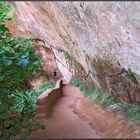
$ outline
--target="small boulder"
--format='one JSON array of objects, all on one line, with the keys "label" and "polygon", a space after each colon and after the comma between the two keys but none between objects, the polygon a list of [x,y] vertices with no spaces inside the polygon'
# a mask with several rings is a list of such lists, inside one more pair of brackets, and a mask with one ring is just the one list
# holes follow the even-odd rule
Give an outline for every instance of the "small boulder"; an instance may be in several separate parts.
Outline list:
[{"label": "small boulder", "polygon": [[107,110],[112,111],[121,111],[123,108],[123,104],[121,103],[115,103],[117,104],[109,105],[107,108]]}]

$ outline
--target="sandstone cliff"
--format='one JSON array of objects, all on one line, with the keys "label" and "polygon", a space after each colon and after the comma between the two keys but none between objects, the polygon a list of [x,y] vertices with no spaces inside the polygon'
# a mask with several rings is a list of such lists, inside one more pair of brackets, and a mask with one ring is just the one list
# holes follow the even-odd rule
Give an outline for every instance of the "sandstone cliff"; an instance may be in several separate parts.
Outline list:
[{"label": "sandstone cliff", "polygon": [[[139,102],[140,98],[136,95],[139,95],[139,84],[134,77],[132,81],[127,80],[126,75],[120,75],[113,78],[110,77],[108,78],[100,74],[107,73],[119,73],[121,69],[120,65],[127,70],[130,67],[133,72],[140,75],[140,24],[139,26],[140,18],[140,2],[72,2],[45,2],[13,2],[12,5],[14,8],[13,15],[17,15],[16,27],[18,27],[18,32],[13,31],[14,35],[24,34],[28,35],[32,37],[41,39],[45,41],[45,47],[49,47],[52,46],[57,59],[57,63],[60,70],[65,79],[68,81],[72,78],[70,77],[76,73],[83,75],[84,79],[88,73],[90,79],[92,79],[96,85],[111,93],[116,97],[121,98],[125,102]],[[57,49],[63,50],[69,54],[77,63],[81,65],[77,71],[72,72],[76,67],[71,68],[73,64],[69,62],[64,57],[63,53]],[[118,67],[117,63],[121,63]],[[127,99],[129,95],[130,99]]]}]

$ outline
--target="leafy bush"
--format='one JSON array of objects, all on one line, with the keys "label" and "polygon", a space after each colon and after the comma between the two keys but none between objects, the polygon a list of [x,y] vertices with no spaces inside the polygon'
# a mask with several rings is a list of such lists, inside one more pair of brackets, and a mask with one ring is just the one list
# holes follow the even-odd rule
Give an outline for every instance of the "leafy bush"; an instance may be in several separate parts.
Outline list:
[{"label": "leafy bush", "polygon": [[64,58],[67,59],[71,59],[71,57],[69,53],[65,51],[63,51]]},{"label": "leafy bush", "polygon": [[71,79],[70,83],[75,86],[79,87],[81,83],[79,79]]},{"label": "leafy bush", "polygon": [[132,75],[133,77],[133,73],[131,69],[131,68],[128,68],[127,73],[128,78],[131,79]]},{"label": "leafy bush", "polygon": [[2,2],[0,2],[0,23],[6,22],[4,21],[7,20],[12,20],[12,18],[6,15],[12,10],[8,5],[7,7],[6,3]]},{"label": "leafy bush", "polygon": [[[1,130],[0,137],[7,138],[11,138],[14,136],[22,134],[21,136],[24,136],[24,138],[30,134],[35,126],[38,128],[40,128],[40,124],[37,123],[35,119],[36,103],[36,99],[39,93],[32,89],[33,90],[20,91],[16,91],[10,94],[9,94],[8,98],[3,98],[3,100],[0,100],[1,101],[0,108],[0,112]],[[26,132],[28,132],[28,135],[26,135]],[[24,128],[24,132],[23,130]]]},{"label": "leafy bush", "polygon": [[50,88],[54,88],[55,86],[55,84],[51,82],[47,81],[43,83],[40,87],[38,92],[41,93],[45,91]]},{"label": "leafy bush", "polygon": [[85,85],[84,84],[80,84],[79,87],[80,91],[84,92],[85,93],[86,93],[87,89]]},{"label": "leafy bush", "polygon": [[13,37],[10,33],[8,28],[6,27],[5,22],[7,20],[12,20],[12,18],[7,15],[11,10],[12,9],[8,7],[5,2],[0,2],[0,137],[5,138],[11,138],[15,136],[20,135],[23,137],[28,136],[33,130],[37,130],[33,127],[39,128],[43,128],[42,125],[38,124],[35,120],[36,100],[37,97],[40,93],[32,89],[30,82],[33,77],[38,71],[41,66],[42,66],[43,62],[40,57],[35,54],[35,50],[32,47],[33,42],[31,42],[31,39],[26,37]]},{"label": "leafy bush", "polygon": [[113,95],[111,95],[107,93],[106,93],[100,89],[99,88],[95,88],[94,93],[96,96],[96,100],[94,101],[104,108],[106,108],[110,105],[114,104],[118,102],[114,97],[111,96]]},{"label": "leafy bush", "polygon": [[132,121],[136,124],[140,124],[140,105],[134,105],[136,104],[132,105],[126,105],[124,106],[122,111],[125,116],[132,119]]},{"label": "leafy bush", "polygon": [[35,113],[36,109],[36,99],[38,95],[38,92],[32,89],[33,90],[21,91],[16,91],[12,93],[14,94],[11,94],[11,97],[14,97],[14,103],[12,107],[11,106],[11,111],[14,113],[19,113],[26,114]]},{"label": "leafy bush", "polygon": [[94,95],[93,94],[95,90],[94,88],[90,88],[92,89],[87,89],[85,93],[84,92],[85,96],[89,97],[88,96]]}]

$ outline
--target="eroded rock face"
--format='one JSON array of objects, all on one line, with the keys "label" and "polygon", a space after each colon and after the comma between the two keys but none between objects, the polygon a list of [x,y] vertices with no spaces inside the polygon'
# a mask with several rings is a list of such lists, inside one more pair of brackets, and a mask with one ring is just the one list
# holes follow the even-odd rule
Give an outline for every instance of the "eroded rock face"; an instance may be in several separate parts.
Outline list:
[{"label": "eroded rock face", "polygon": [[[87,73],[89,70],[95,73],[111,72],[113,64],[114,66],[117,60],[125,69],[131,68],[134,73],[140,74],[140,15],[140,2],[48,2],[13,2],[14,9],[15,9],[13,13],[18,17],[16,24],[20,32],[25,32],[29,34],[34,38],[39,38],[46,41],[46,47],[53,46],[62,49],[66,51],[76,60],[81,64]],[[71,78],[71,73],[65,70],[65,68],[58,61],[58,66],[67,81]],[[99,86],[106,88],[107,84],[104,79],[98,78],[91,75],[90,76],[96,83]],[[60,58],[63,63],[66,64],[65,60],[63,60],[62,55],[56,51],[54,51],[57,57]]]},{"label": "eroded rock face", "polygon": [[130,66],[132,70],[140,74],[140,38],[140,25],[139,27],[140,18],[139,14],[140,10],[140,3],[136,2],[14,2],[16,7],[15,11],[19,18],[18,25],[20,30],[25,30],[31,33],[35,37],[41,38],[47,41],[51,45],[62,48],[68,51],[77,60],[84,66],[87,71],[89,65],[86,61],[85,54],[89,55],[90,59],[98,57],[112,61],[119,60],[122,66],[127,68]]}]

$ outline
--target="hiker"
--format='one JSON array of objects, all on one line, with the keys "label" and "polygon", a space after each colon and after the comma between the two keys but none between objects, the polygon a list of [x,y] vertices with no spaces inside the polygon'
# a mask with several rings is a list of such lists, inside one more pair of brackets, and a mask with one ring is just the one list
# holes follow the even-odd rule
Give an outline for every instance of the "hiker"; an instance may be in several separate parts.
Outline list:
[{"label": "hiker", "polygon": [[54,71],[52,76],[52,80],[56,81],[56,75],[57,75],[56,71]]}]

